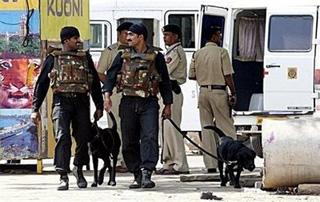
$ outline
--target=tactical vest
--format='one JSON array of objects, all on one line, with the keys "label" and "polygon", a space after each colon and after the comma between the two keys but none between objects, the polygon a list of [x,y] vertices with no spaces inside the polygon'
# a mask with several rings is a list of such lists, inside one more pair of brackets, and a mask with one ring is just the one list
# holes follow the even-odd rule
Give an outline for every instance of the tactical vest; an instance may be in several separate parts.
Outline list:
[{"label": "tactical vest", "polygon": [[70,52],[64,51],[54,51],[50,54],[54,56],[54,66],[49,76],[51,80],[51,86],[54,93],[60,92],[63,93],[86,93],[90,91],[92,82],[92,75],[89,70],[88,63],[85,51]]},{"label": "tactical vest", "polygon": [[155,96],[159,93],[159,83],[161,80],[160,76],[155,66],[155,59],[158,52],[153,49],[149,49],[146,53],[136,53],[131,49],[125,49],[122,55],[123,61],[122,69],[118,77],[117,88],[118,92],[123,92],[123,95],[130,96],[149,97],[150,95]]}]

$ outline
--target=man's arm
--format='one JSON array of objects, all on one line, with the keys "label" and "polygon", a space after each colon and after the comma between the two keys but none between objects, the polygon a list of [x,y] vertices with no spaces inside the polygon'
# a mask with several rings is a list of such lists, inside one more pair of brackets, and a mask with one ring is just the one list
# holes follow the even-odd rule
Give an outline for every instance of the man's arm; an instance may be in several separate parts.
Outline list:
[{"label": "man's arm", "polygon": [[42,67],[43,67],[38,78],[34,89],[34,93],[32,103],[32,109],[31,118],[33,123],[37,124],[40,120],[41,119],[40,115],[39,110],[47,93],[50,84],[50,80],[48,75],[51,71],[53,67],[54,61],[54,57],[50,54],[45,60]]},{"label": "man's arm", "polygon": [[171,83],[165,61],[164,56],[159,52],[157,55],[155,63],[156,67],[157,70],[160,75],[162,80],[159,84],[160,93],[163,100],[164,108],[162,112],[162,117],[166,119],[171,117],[171,104],[173,103],[173,99]]},{"label": "man's arm", "polygon": [[229,88],[231,94],[229,95],[228,99],[229,105],[233,107],[234,106],[236,105],[237,99],[235,88],[232,75],[230,74],[224,76],[225,80],[226,83]]},{"label": "man's arm", "polygon": [[229,88],[232,95],[235,95],[235,88],[232,75],[233,75],[234,72],[232,67],[229,55],[226,49],[222,49],[221,58],[222,65],[222,69],[224,76],[226,84]]},{"label": "man's arm", "polygon": [[235,106],[237,100],[235,87],[233,79],[233,76],[232,76],[234,72],[232,67],[229,55],[226,49],[223,49],[222,52],[221,57],[222,65],[222,69],[224,76],[225,81],[227,86],[229,87],[230,93],[228,100],[230,106]]},{"label": "man's arm", "polygon": [[88,52],[87,55],[88,63],[90,71],[91,72],[93,77],[91,93],[93,101],[96,107],[96,109],[101,110],[103,109],[103,99],[101,90],[101,86],[99,80],[98,74],[94,66],[94,63],[90,54]]},{"label": "man's arm", "polygon": [[37,80],[34,90],[32,105],[32,111],[34,112],[38,112],[46,96],[50,83],[50,79],[48,75],[51,71],[53,67],[54,61],[54,57],[51,55],[49,55],[45,60],[42,67],[43,67]]},{"label": "man's arm", "polygon": [[105,75],[108,68],[112,63],[112,57],[110,53],[110,49],[108,48],[106,48],[101,54],[101,55],[98,62],[97,69],[98,75],[101,82],[104,82],[106,78],[106,75]]},{"label": "man's arm", "polygon": [[194,57],[195,53],[192,55],[192,57],[190,65],[188,78],[191,80],[196,80],[196,74],[195,65],[195,61]]},{"label": "man's arm", "polygon": [[232,75],[230,74],[228,75],[226,75],[224,76],[226,84],[229,88],[230,90],[231,95],[235,95],[236,93],[234,84]]},{"label": "man's arm", "polygon": [[187,74],[187,61],[186,54],[181,45],[181,49],[178,49],[178,53],[180,57],[181,67],[184,70],[182,71],[181,72],[181,78],[178,80],[179,84],[180,85],[185,83],[186,82]]},{"label": "man's arm", "polygon": [[164,105],[173,103],[172,90],[170,79],[168,73],[167,67],[165,61],[164,56],[159,52],[156,57],[155,64],[157,70],[161,77],[162,81],[160,82],[159,83],[159,87],[161,96],[163,99],[163,103]]},{"label": "man's arm", "polygon": [[123,61],[121,57],[122,53],[120,51],[114,59],[112,64],[110,68],[107,72],[106,78],[104,82],[103,82],[104,84],[102,88],[102,92],[104,93],[107,92],[112,93],[112,91],[116,83],[118,71],[119,72],[121,69]]},{"label": "man's arm", "polygon": [[112,64],[110,68],[107,72],[107,75],[105,81],[103,82],[104,84],[102,88],[102,92],[104,93],[104,109],[108,112],[110,111],[112,106],[112,102],[110,98],[112,94],[112,91],[115,85],[117,79],[117,75],[118,73],[121,69],[123,61],[121,57],[122,53],[120,51],[114,59]]}]

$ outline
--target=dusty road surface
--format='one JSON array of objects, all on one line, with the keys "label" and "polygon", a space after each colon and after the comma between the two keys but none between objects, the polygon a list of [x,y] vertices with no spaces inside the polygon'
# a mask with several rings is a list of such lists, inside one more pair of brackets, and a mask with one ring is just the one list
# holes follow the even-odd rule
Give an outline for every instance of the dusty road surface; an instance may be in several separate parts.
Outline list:
[{"label": "dusty road surface", "polygon": [[[18,174],[0,173],[0,201],[5,202],[13,201],[17,202],[30,201],[59,201],[68,202],[93,201],[97,202],[104,201],[147,201],[158,202],[172,201],[176,202],[203,201],[208,201],[200,199],[201,193],[208,191],[217,196],[214,200],[243,202],[254,201],[278,202],[285,201],[320,201],[320,196],[294,195],[284,194],[280,194],[276,192],[268,192],[255,188],[247,188],[235,189],[232,187],[221,188],[218,182],[207,181],[183,182],[180,181],[180,176],[176,175],[167,176],[159,175],[153,175],[153,179],[156,183],[156,187],[152,189],[147,189],[129,190],[128,186],[132,180],[132,176],[128,173],[117,175],[117,186],[113,187],[108,186],[105,182],[102,186],[95,188],[90,187],[93,177],[91,171],[86,171],[85,175],[89,185],[88,189],[81,189],[77,188],[75,178],[70,175],[70,189],[67,191],[55,191],[58,184],[58,176],[53,171],[52,162],[48,162],[45,166],[45,173],[40,175],[34,174]],[[188,156],[188,160],[191,170],[191,174],[196,175],[204,173],[202,156]],[[261,164],[261,160],[257,159],[257,164]],[[105,177],[105,181],[109,180]],[[162,165],[158,164],[159,168]]]}]

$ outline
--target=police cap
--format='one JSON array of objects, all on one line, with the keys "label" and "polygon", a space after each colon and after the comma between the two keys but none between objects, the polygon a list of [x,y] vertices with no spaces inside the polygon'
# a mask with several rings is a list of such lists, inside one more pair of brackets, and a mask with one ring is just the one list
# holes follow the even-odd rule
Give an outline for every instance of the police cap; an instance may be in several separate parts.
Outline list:
[{"label": "police cap", "polygon": [[165,25],[162,30],[164,32],[172,32],[173,34],[177,34],[180,39],[181,37],[181,31],[180,27],[174,24],[167,24],[169,25]]},{"label": "police cap", "polygon": [[146,28],[143,24],[139,23],[138,24],[134,24],[131,26],[130,27],[128,31],[130,31],[134,33],[139,35],[143,35],[145,40],[147,39],[148,33],[147,29]]},{"label": "police cap", "polygon": [[130,22],[124,22],[117,27],[117,31],[120,32],[124,30],[128,30],[130,27],[131,26],[134,24]]}]

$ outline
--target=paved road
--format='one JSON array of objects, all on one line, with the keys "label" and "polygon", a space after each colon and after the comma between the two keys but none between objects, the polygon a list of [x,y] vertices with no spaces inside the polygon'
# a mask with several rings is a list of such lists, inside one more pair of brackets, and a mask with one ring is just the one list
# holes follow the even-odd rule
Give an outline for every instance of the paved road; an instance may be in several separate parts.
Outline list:
[{"label": "paved road", "polygon": [[[128,187],[133,177],[129,174],[118,174],[117,179],[117,186],[113,187],[107,186],[106,183],[97,188],[93,188],[81,189],[77,188],[74,177],[70,175],[70,189],[67,191],[56,191],[58,180],[58,176],[52,172],[45,172],[45,174],[38,175],[34,174],[10,174],[0,173],[0,201],[6,202],[13,201],[17,202],[30,201],[58,201],[69,202],[93,201],[97,202],[104,201],[150,201],[154,202],[175,201],[173,202],[205,201],[200,199],[201,193],[205,191],[210,191],[215,195],[222,198],[222,201],[235,201],[239,202],[258,201],[273,202],[290,201],[319,201],[319,197],[315,196],[303,196],[276,194],[276,192],[268,192],[253,188],[249,188],[235,189],[231,187],[221,188],[218,182],[180,182],[180,176],[166,176],[154,175],[153,178],[157,185],[155,188],[146,190],[141,189],[137,190],[129,190]],[[188,160],[191,170],[191,174],[199,174],[204,173],[203,168],[202,156],[188,156]],[[86,171],[85,175],[90,185],[93,179],[91,171]],[[51,161],[46,162],[44,171],[52,171]],[[258,158],[257,163],[261,165],[262,160]]]}]

